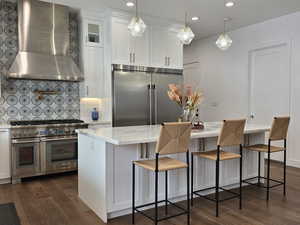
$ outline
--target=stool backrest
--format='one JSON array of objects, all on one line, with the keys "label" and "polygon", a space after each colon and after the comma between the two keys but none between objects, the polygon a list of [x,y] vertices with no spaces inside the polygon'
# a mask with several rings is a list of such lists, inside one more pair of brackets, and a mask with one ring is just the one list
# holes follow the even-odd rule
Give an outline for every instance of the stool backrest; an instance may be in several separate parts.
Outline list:
[{"label": "stool backrest", "polygon": [[190,122],[175,122],[173,123],[163,123],[161,127],[160,134],[156,147],[156,153],[158,153],[164,155],[169,154],[173,154],[187,152],[188,150],[190,139],[192,126]]},{"label": "stool backrest", "polygon": [[290,121],[290,117],[274,117],[271,130],[270,133],[269,139],[272,140],[281,140],[286,139],[288,130],[289,123]]},{"label": "stool backrest", "polygon": [[218,141],[218,146],[233,146],[242,144],[243,141],[244,131],[246,120],[244,119],[240,119],[242,120],[224,120],[220,135],[219,134]]}]

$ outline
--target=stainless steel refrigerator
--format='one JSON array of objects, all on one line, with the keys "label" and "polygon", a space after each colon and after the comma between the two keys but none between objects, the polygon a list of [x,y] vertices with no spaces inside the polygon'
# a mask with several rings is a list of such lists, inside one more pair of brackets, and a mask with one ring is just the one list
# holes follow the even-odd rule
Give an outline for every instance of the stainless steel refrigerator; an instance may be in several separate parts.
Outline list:
[{"label": "stainless steel refrigerator", "polygon": [[167,93],[169,84],[176,84],[181,85],[183,82],[183,71],[174,69],[162,69],[146,67],[141,67],[121,65],[113,65],[113,71],[112,75],[113,83],[113,126],[117,127],[122,126],[147,125],[158,124],[164,122],[175,122],[181,114],[181,108],[175,103],[169,100]]}]

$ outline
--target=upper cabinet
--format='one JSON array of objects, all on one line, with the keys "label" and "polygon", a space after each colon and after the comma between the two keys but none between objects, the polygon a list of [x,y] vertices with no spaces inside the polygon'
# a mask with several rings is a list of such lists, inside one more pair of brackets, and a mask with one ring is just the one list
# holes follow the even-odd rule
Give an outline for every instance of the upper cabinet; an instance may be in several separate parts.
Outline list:
[{"label": "upper cabinet", "polygon": [[129,20],[121,18],[113,17],[112,20],[112,64],[120,64],[142,66],[147,66],[165,68],[170,68],[183,69],[183,47],[177,37],[177,33],[171,30],[167,27],[161,27],[151,26],[151,24],[147,23],[148,27],[142,37],[132,37],[128,29]]},{"label": "upper cabinet", "polygon": [[142,37],[132,37],[129,32],[128,28],[129,20],[116,18],[112,18],[112,63],[115,64],[136,65],[141,66],[149,66],[149,33],[147,30]]},{"label": "upper cabinet", "polygon": [[103,47],[104,43],[103,33],[104,27],[102,21],[92,20],[87,19],[83,20],[83,25],[84,41],[86,46],[93,47]]},{"label": "upper cabinet", "polygon": [[178,38],[177,37],[177,33],[173,31],[171,31],[166,28],[159,27],[155,27],[153,26],[151,30],[151,66],[156,67],[171,68],[182,69],[183,67],[183,47]]},{"label": "upper cabinet", "polygon": [[82,43],[81,51],[82,57],[81,64],[82,71],[84,75],[84,80],[81,84],[81,97],[88,98],[101,98],[105,97],[105,77],[106,67],[105,60],[104,28],[105,20],[97,19],[83,18],[82,19]]}]

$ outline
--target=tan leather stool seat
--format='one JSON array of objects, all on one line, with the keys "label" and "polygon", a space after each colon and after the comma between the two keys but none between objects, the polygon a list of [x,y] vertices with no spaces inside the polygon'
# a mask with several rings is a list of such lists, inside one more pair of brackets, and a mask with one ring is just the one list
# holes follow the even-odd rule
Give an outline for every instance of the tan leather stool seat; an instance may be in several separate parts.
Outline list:
[{"label": "tan leather stool seat", "polygon": [[[163,157],[158,159],[158,171],[166,171],[170,170],[183,168],[187,168],[188,166],[186,163],[172,158],[167,157]],[[148,170],[155,171],[155,164],[156,160],[140,160],[138,161],[134,161],[133,163]]]},{"label": "tan leather stool seat", "polygon": [[[212,160],[217,160],[217,150],[211,150],[213,151],[201,152],[193,152],[192,154],[195,156]],[[241,158],[241,155],[236,153],[228,152],[220,150],[220,159],[221,161],[235,159]]]},{"label": "tan leather stool seat", "polygon": [[[261,152],[266,152],[267,154],[268,150],[268,145],[260,144],[256,144],[258,145],[254,145],[245,147],[247,150]],[[273,152],[278,152],[285,151],[284,147],[270,146],[270,151]]]}]

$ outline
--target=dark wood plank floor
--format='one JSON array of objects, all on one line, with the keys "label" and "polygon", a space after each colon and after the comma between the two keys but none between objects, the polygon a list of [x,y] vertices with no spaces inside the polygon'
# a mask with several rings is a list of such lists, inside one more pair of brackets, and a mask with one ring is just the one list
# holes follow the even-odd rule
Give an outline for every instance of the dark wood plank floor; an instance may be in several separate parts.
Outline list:
[{"label": "dark wood plank floor", "polygon": [[[0,185],[0,203],[14,202],[23,225],[101,225],[103,224],[97,216],[83,204],[77,196],[77,178],[76,174],[58,176],[39,179],[34,179],[24,183],[15,185]],[[238,208],[238,200],[231,200],[221,204],[221,214],[219,218],[214,217],[214,204],[205,200],[200,199],[195,201],[195,205],[192,210],[191,225],[295,225],[300,224],[300,169],[292,168],[287,168],[287,198],[283,197],[281,187],[271,190],[271,199],[268,204],[265,200],[265,191],[252,187],[245,187],[243,195],[244,197],[244,208],[240,211]],[[159,223],[165,225],[181,225],[186,224],[186,216],[183,216]],[[129,215],[108,221],[111,225],[127,225],[131,224]],[[275,179],[282,175],[281,164],[272,162],[272,175]],[[136,220],[137,225],[149,225],[154,223],[141,216],[137,215]]]}]

